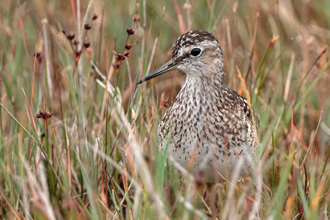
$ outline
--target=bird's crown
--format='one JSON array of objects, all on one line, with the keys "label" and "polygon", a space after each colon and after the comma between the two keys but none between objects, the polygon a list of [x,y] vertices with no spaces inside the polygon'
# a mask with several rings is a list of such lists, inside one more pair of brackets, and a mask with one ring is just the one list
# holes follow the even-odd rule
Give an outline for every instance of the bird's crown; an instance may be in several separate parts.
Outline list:
[{"label": "bird's crown", "polygon": [[[211,48],[213,47],[221,49],[220,48],[218,41],[214,35],[207,31],[203,30],[195,30],[193,31],[189,31],[179,36],[175,43],[173,44],[172,53],[172,58],[175,59],[183,56],[187,56],[192,53],[198,54],[198,50],[199,48],[201,53],[204,48]],[[191,51],[195,49],[196,47],[196,52]]]}]

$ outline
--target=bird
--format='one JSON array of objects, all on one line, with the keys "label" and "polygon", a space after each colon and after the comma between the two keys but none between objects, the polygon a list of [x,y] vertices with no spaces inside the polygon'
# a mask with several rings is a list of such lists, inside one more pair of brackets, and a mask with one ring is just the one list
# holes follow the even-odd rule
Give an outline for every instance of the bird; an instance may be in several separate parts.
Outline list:
[{"label": "bird", "polygon": [[216,37],[208,31],[202,30],[194,30],[185,33],[178,37],[172,48],[172,58],[158,69],[136,82],[140,84],[174,69],[178,69],[186,74],[186,79],[181,89],[166,111],[158,127],[158,140],[160,148],[167,152],[168,156],[192,173],[195,178],[207,183],[214,183],[223,182],[233,174],[236,166],[242,159],[239,176],[249,173],[255,156],[255,151],[257,144],[257,134],[254,121],[253,110],[246,99],[224,85],[224,63],[222,50]]}]

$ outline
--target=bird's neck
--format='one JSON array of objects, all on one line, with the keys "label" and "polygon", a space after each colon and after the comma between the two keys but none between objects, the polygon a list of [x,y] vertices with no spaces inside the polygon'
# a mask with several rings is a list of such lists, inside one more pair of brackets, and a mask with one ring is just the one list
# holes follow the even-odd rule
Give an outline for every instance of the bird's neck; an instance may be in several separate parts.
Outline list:
[{"label": "bird's neck", "polygon": [[211,105],[221,96],[220,92],[223,85],[222,84],[222,78],[211,78],[192,76],[187,76],[186,80],[179,93],[177,97],[177,101],[184,100],[190,100],[191,103],[194,103],[195,108],[198,109],[200,105],[206,106],[207,105]]},{"label": "bird's neck", "polygon": [[183,87],[186,87],[186,89],[193,90],[195,90],[201,93],[208,93],[216,91],[219,91],[220,89],[223,85],[223,73],[219,74],[215,74],[208,76],[190,76],[188,75],[185,82]]}]

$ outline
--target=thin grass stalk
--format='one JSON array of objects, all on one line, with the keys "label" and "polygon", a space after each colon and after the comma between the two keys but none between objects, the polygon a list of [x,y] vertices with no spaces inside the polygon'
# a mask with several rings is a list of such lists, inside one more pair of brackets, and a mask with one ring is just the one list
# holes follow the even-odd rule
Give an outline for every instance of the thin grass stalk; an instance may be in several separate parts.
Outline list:
[{"label": "thin grass stalk", "polygon": [[46,65],[46,69],[47,77],[46,77],[48,85],[49,99],[52,100],[53,98],[53,91],[52,78],[53,80],[52,73],[52,69],[49,55],[50,56],[48,39],[47,30],[48,25],[48,21],[46,18],[42,20],[44,37],[44,45],[45,53]]}]

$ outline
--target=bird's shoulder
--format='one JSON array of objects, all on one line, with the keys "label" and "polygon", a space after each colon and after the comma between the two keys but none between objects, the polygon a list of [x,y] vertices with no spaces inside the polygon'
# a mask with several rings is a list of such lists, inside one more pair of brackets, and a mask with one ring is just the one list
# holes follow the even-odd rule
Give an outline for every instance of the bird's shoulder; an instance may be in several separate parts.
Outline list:
[{"label": "bird's shoulder", "polygon": [[229,104],[235,111],[242,112],[248,119],[252,120],[253,108],[250,109],[247,99],[240,95],[235,91],[225,87],[222,88],[222,93],[223,97],[225,100],[225,102]]}]

